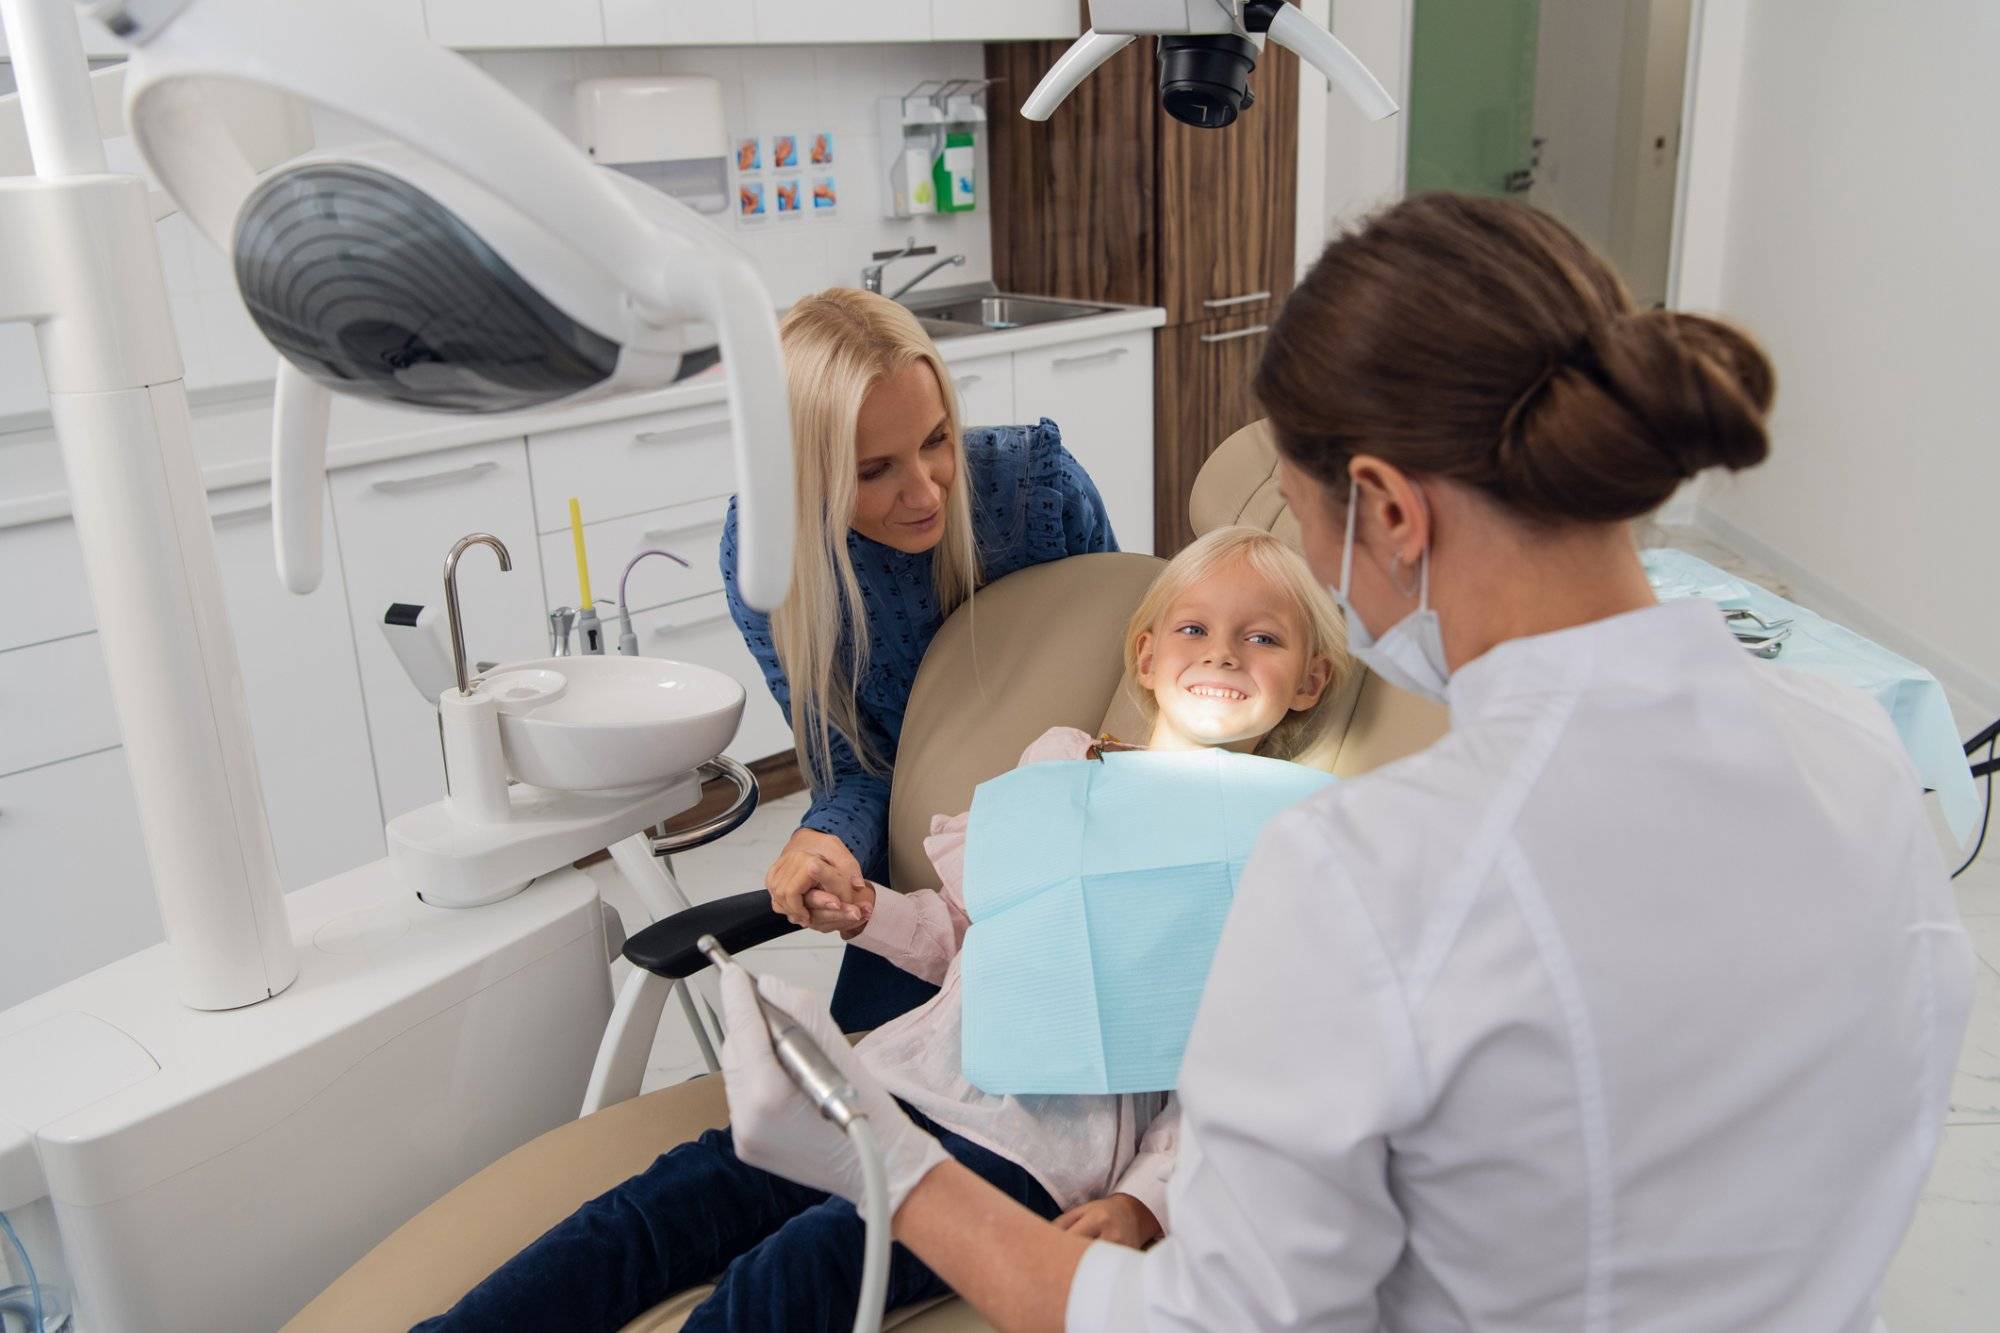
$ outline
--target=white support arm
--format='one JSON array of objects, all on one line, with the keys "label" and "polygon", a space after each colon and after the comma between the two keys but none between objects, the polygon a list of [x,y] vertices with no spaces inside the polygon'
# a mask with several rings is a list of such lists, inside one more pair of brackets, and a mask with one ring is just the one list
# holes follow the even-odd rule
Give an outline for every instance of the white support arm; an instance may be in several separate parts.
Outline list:
[{"label": "white support arm", "polygon": [[1344,43],[1292,5],[1280,6],[1267,33],[1269,39],[1288,49],[1321,72],[1331,84],[1347,95],[1370,121],[1379,121],[1397,113],[1400,107],[1377,78]]}]

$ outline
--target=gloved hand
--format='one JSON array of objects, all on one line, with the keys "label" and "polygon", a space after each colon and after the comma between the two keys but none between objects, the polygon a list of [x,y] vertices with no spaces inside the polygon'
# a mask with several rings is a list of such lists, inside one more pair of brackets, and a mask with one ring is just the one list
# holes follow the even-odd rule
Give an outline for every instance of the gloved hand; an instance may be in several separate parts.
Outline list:
[{"label": "gloved hand", "polygon": [[[859,1158],[847,1133],[824,1117],[779,1064],[747,971],[733,964],[723,969],[721,981],[726,1035],[722,1063],[735,1148],[740,1160],[797,1182],[859,1203],[865,1191]],[[826,1052],[852,1087],[873,1132],[885,1166],[892,1214],[927,1172],[950,1157],[939,1141],[916,1125],[859,1060],[818,996],[769,975],[756,982],[767,1001],[787,1014]]]}]

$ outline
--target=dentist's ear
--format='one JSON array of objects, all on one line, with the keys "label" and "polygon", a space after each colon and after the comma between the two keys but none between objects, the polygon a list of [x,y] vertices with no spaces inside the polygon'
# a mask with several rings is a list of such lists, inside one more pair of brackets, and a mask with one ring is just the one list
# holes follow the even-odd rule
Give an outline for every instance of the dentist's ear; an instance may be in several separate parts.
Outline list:
[{"label": "dentist's ear", "polygon": [[1431,541],[1432,514],[1421,489],[1407,472],[1386,461],[1363,453],[1351,459],[1348,470],[1355,487],[1355,503],[1361,506],[1356,525],[1356,547],[1369,550],[1385,569],[1397,556],[1405,567],[1413,567]]}]

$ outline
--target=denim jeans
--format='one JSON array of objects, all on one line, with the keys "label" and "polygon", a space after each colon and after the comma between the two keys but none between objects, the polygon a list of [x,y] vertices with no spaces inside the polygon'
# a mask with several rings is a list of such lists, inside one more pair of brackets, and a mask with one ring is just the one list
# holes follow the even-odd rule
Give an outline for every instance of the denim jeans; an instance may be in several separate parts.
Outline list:
[{"label": "denim jeans", "polygon": [[848,1033],[872,1031],[937,996],[939,988],[896,966],[890,961],[866,949],[850,946],[844,950],[829,1008],[837,1027]]},{"label": "denim jeans", "polygon": [[[778,1333],[782,1330],[847,1330],[854,1320],[861,1276],[864,1226],[853,1204],[745,1165],[737,1158],[729,1130],[712,1130],[658,1158],[647,1170],[587,1203],[502,1266],[444,1314],[417,1324],[411,1333],[560,1329],[611,1333],[675,1292],[720,1277],[715,1290],[684,1324],[689,1333]],[[1058,1215],[1054,1200],[1023,1168],[911,1113],[961,1163],[1046,1219]],[[892,1249],[887,1305],[891,1309],[946,1294],[949,1288],[900,1243]]]}]

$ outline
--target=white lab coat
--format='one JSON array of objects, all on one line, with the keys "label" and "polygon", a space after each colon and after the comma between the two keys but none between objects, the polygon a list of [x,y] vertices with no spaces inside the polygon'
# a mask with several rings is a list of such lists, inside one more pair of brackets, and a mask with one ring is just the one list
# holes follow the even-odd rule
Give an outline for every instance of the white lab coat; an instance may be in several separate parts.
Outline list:
[{"label": "white lab coat", "polygon": [[1746,1330],[1824,1333],[1871,1328],[1879,1282],[1909,1221],[1941,1131],[1947,1087],[1970,1006],[1972,959],[1910,765],[1880,707],[1848,689],[1749,659],[1705,603],[1684,601],[1498,647],[1452,678],[1453,731],[1427,752],[1327,790],[1272,823],[1245,871],[1183,1066],[1183,1153],[1168,1196],[1176,1231],[1146,1255],[1096,1244],[1079,1268],[1067,1312],[1071,1330]]}]

